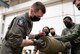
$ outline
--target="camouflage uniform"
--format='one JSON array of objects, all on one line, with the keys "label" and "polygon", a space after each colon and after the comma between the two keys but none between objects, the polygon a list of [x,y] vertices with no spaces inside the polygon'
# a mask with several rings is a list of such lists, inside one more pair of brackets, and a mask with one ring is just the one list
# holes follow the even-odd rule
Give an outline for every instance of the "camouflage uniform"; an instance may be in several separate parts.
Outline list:
[{"label": "camouflage uniform", "polygon": [[72,41],[79,37],[80,35],[80,25],[73,25],[75,26],[73,30],[71,28],[69,33],[68,31],[67,34],[64,36],[62,36],[55,39],[65,42]]},{"label": "camouflage uniform", "polygon": [[[65,41],[70,41],[71,45],[69,46],[69,44],[68,44],[68,48],[70,48],[71,47],[71,51],[72,53],[71,54],[80,54],[80,25],[79,24],[74,24],[74,26],[71,28],[70,29],[66,28],[63,30],[63,32],[62,32],[62,36],[64,36],[62,39],[62,41],[66,42]],[[66,38],[65,36],[67,36]],[[68,51],[69,54],[69,51]],[[65,38],[64,37],[65,37]]]},{"label": "camouflage uniform", "polygon": [[33,23],[29,18],[28,13],[24,14],[22,16],[18,16],[14,18],[14,21],[13,19],[8,29],[8,31],[5,37],[5,41],[4,39],[2,47],[1,49],[1,53],[0,54],[21,54],[22,50],[22,48],[20,46],[22,42],[23,39],[26,39],[26,36],[28,36],[32,29]]},{"label": "camouflage uniform", "polygon": [[[66,50],[65,54],[71,54],[71,46],[70,42],[65,42],[65,48],[66,46],[65,50]],[[63,29],[61,36],[63,36],[67,35],[67,33],[69,29],[68,28],[64,28],[66,29]],[[67,29],[68,29],[68,30],[67,31]]]}]

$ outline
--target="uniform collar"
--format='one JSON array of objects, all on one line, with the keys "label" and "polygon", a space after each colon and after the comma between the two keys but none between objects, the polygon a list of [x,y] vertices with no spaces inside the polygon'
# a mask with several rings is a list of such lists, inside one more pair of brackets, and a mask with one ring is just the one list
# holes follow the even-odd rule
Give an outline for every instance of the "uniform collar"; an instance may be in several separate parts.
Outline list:
[{"label": "uniform collar", "polygon": [[76,24],[74,22],[73,25],[71,28],[72,30],[74,28]]}]

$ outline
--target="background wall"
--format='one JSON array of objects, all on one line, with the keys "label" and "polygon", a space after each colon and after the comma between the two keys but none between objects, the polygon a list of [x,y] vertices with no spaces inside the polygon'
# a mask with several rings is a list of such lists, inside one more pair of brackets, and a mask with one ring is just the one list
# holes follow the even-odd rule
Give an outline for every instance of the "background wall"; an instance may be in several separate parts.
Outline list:
[{"label": "background wall", "polygon": [[[80,18],[79,14],[80,14],[76,7],[73,5],[72,1],[70,1],[64,0],[66,1],[61,1],[53,3],[48,4],[46,7],[46,13],[41,19],[39,22],[34,22],[33,29],[31,33],[35,34],[39,32],[40,31],[42,31],[42,28],[45,26],[47,26],[55,28],[56,32],[56,34],[61,35],[62,30],[66,27],[64,25],[63,22],[63,18],[66,16],[71,16],[74,22],[76,23],[80,23],[80,21],[79,16]],[[20,12],[21,11],[14,13],[6,15],[5,16],[5,20],[2,20],[4,24],[5,25],[3,25],[0,27],[4,29],[1,30],[0,28],[1,32],[3,32],[2,37],[4,37],[6,33],[8,27],[11,21],[15,16],[25,13],[27,11],[22,11]],[[5,9],[5,11],[6,11],[6,10]],[[36,28],[37,28],[37,29],[36,30]]]}]

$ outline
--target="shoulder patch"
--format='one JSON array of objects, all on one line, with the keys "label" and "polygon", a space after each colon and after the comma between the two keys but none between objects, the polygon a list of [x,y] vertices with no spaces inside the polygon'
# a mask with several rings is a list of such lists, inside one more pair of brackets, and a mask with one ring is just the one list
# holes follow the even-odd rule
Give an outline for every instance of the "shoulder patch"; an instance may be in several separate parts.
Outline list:
[{"label": "shoulder patch", "polygon": [[18,25],[20,26],[24,26],[24,17],[21,17],[18,21]]}]

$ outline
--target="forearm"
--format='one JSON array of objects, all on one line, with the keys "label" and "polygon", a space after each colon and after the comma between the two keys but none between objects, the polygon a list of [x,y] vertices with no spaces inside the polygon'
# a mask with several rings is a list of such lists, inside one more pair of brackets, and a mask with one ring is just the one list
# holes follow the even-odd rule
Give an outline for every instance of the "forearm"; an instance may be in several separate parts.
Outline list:
[{"label": "forearm", "polygon": [[68,35],[62,36],[58,38],[55,39],[65,42],[71,41],[75,39],[80,36],[80,34],[78,32],[74,33],[76,32],[73,33]]},{"label": "forearm", "polygon": [[41,47],[45,45],[45,43],[42,39],[34,40],[36,39],[32,40],[31,39],[27,40],[23,39],[21,44],[20,47],[22,47],[32,45],[36,46],[41,48]]},{"label": "forearm", "polygon": [[28,46],[33,44],[33,42],[30,38],[29,40],[23,39],[21,44],[20,47]]}]

